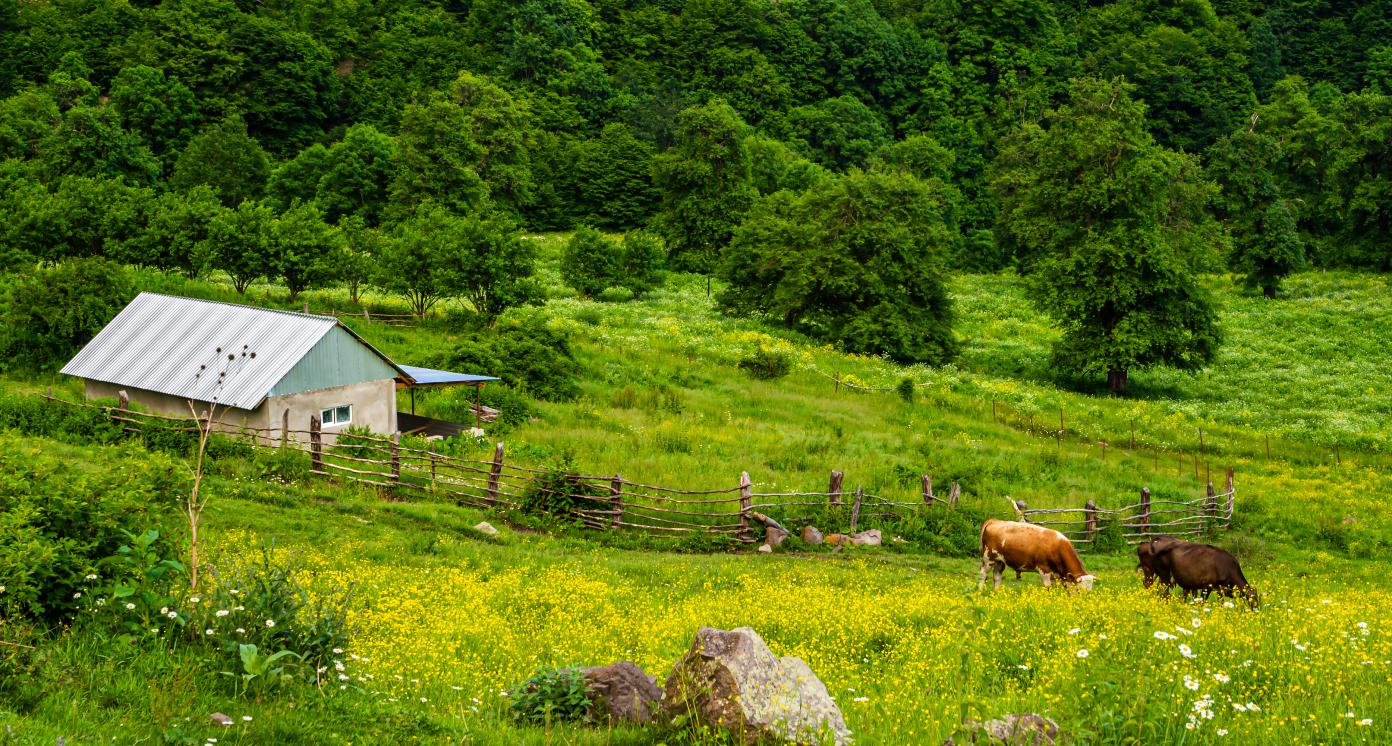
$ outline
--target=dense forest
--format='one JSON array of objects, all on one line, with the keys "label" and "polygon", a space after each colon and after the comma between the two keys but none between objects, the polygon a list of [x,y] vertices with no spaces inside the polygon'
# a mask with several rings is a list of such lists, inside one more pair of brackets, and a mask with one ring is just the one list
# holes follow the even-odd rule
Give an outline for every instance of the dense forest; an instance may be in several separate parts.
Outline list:
[{"label": "dense forest", "polygon": [[755,314],[856,351],[935,363],[952,358],[951,309],[942,280],[946,272],[1014,269],[1034,277],[1035,302],[1064,328],[1059,363],[1082,372],[1104,373],[1118,391],[1128,370],[1154,364],[1201,367],[1221,338],[1192,274],[1231,270],[1275,298],[1283,276],[1309,266],[1392,270],[1392,2],[1335,3],[1326,0],[0,1],[0,262],[11,269],[95,257],[195,276],[224,271],[240,291],[258,278],[274,278],[295,294],[331,283],[376,285],[409,298],[419,313],[439,299],[462,298],[487,322],[537,294],[521,230],[642,231],[621,243],[592,231],[578,233],[572,284],[589,296],[606,291],[582,276],[651,277],[652,262],[729,281],[719,301],[731,312]]}]

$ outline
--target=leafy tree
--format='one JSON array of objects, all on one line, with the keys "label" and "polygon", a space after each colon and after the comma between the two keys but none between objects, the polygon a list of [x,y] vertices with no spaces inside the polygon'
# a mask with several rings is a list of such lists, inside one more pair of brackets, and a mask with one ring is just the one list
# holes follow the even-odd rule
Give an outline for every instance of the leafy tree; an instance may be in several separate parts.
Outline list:
[{"label": "leafy tree", "polygon": [[338,274],[348,289],[351,302],[359,303],[361,299],[361,290],[363,286],[370,283],[376,272],[376,263],[383,250],[386,238],[380,229],[368,227],[363,219],[355,215],[342,220],[339,226],[343,233],[345,246],[341,258]]},{"label": "leafy tree", "polygon": [[199,185],[206,185],[213,189],[225,206],[234,207],[246,200],[259,199],[263,194],[270,171],[268,156],[257,141],[248,134],[245,122],[240,117],[234,116],[207,127],[193,137],[178,159],[169,182],[174,189],[187,190]]},{"label": "leafy tree", "polygon": [[720,304],[733,312],[763,315],[814,337],[830,341],[851,352],[886,356],[905,362],[946,363],[956,355],[957,345],[952,333],[952,307],[945,285],[944,264],[955,238],[943,218],[947,207],[942,184],[898,172],[853,170],[843,177],[819,180],[800,196],[784,190],[760,201],[739,228],[720,266],[720,275],[731,284],[720,296]]},{"label": "leafy tree", "polygon": [[1215,203],[1215,215],[1228,226],[1232,239],[1231,263],[1234,269],[1244,273],[1248,287],[1260,287],[1267,298],[1274,298],[1283,278],[1304,266],[1305,259],[1302,242],[1297,227],[1295,208],[1287,201],[1282,199],[1272,170],[1279,156],[1279,148],[1275,140],[1252,129],[1243,129],[1219,140],[1208,152],[1206,168],[1208,177],[1223,188]]},{"label": "leafy tree", "polygon": [[324,222],[322,214],[314,205],[297,205],[281,215],[274,225],[271,264],[273,270],[284,282],[289,292],[289,301],[294,304],[302,291],[315,287],[321,287],[338,278],[343,259],[344,237],[338,229]]},{"label": "leafy tree", "polygon": [[487,200],[488,189],[475,167],[483,148],[473,138],[473,128],[466,113],[459,106],[437,95],[426,102],[409,104],[402,113],[395,154],[394,178],[390,190],[395,214],[407,217],[419,206],[428,201],[462,214],[481,208]]},{"label": "leafy tree", "polygon": [[380,224],[387,206],[392,172],[394,145],[392,138],[369,124],[358,124],[349,128],[342,140],[329,149],[323,167],[323,172],[315,190],[316,200],[330,222],[339,222],[347,216],[358,216],[369,226],[376,226]]},{"label": "leafy tree", "polygon": [[635,137],[629,127],[619,122],[605,125],[598,138],[584,142],[574,167],[576,183],[582,187],[577,190],[577,212],[580,219],[604,228],[627,228],[642,225],[651,215],[659,197],[652,184],[653,146]]},{"label": "leafy tree", "polygon": [[14,205],[16,213],[12,215],[13,245],[37,258],[56,263],[65,257],[96,257],[121,258],[125,252],[124,244],[139,235],[145,205],[153,198],[149,191],[129,186],[118,180],[71,176],[62,179],[53,194],[41,189],[21,189]]},{"label": "leafy tree", "polygon": [[1122,81],[1075,80],[1068,102],[1049,114],[1043,125],[1024,125],[997,160],[992,184],[1001,204],[997,237],[1011,241],[1027,275],[1035,304],[1064,329],[1054,351],[1056,366],[1081,373],[1105,373],[1111,391],[1124,391],[1130,370],[1159,365],[1196,370],[1212,360],[1220,340],[1215,311],[1194,274],[1212,263],[1213,248],[1224,245],[1220,226],[1205,210],[1218,188],[1203,178],[1196,158],[1159,147],[1145,128],[1144,105],[1133,99]]},{"label": "leafy tree", "polygon": [[319,184],[328,166],[328,148],[317,143],[300,151],[295,157],[276,166],[271,170],[265,186],[265,203],[276,210],[285,210],[299,202],[315,202]]},{"label": "leafy tree", "polygon": [[788,112],[784,126],[788,140],[819,164],[837,170],[844,170],[852,166],[864,166],[871,155],[890,143],[889,132],[878,116],[862,102],[852,96],[840,96],[812,105],[793,108]]},{"label": "leafy tree", "polygon": [[84,176],[122,180],[134,186],[154,186],[162,170],[158,161],[138,136],[124,130],[115,110],[110,105],[75,105],[64,112],[60,122],[45,138],[40,147],[40,159],[45,180],[55,184],[65,176]]},{"label": "leafy tree", "polygon": [[199,185],[186,192],[167,192],[154,199],[147,208],[144,230],[128,244],[124,255],[125,261],[171,272],[176,271],[191,279],[201,277],[207,270],[212,260],[210,253],[209,233],[212,222],[223,210],[216,194],[207,185]]},{"label": "leafy tree", "polygon": [[474,170],[488,186],[490,199],[499,207],[515,214],[529,201],[532,182],[528,151],[528,140],[531,134],[531,119],[526,104],[504,90],[486,77],[463,71],[450,86],[450,98],[463,112],[473,140],[479,149],[475,157]]},{"label": "leafy tree", "polygon": [[0,160],[31,158],[41,154],[43,142],[58,125],[62,116],[56,101],[50,93],[40,88],[30,88],[0,102]]},{"label": "leafy tree", "polygon": [[111,84],[110,100],[126,130],[140,135],[155,155],[163,157],[168,154],[181,152],[193,134],[197,113],[197,106],[191,91],[180,82],[166,77],[161,70],[143,64],[122,69]]},{"label": "leafy tree", "polygon": [[624,237],[621,248],[621,286],[630,289],[636,296],[640,296],[661,284],[663,267],[665,263],[666,251],[660,237],[654,233],[642,230],[628,232]]},{"label": "leafy tree", "polygon": [[0,333],[0,348],[7,367],[13,369],[55,370],[65,363],[115,316],[135,296],[135,290],[124,269],[112,261],[97,257],[71,259],[41,270],[15,284],[6,295],[0,315],[4,322],[4,331]]},{"label": "leafy tree", "polygon": [[511,224],[498,217],[458,217],[441,207],[428,203],[421,206],[412,218],[399,224],[390,240],[382,247],[378,283],[383,289],[406,297],[416,315],[422,316],[441,300],[460,298],[468,301],[480,318],[490,325],[507,308],[528,303],[539,297],[540,291],[532,278],[535,270],[535,252],[530,243],[522,240]]},{"label": "leafy tree", "polygon": [[1387,241],[1392,232],[1392,96],[1370,91],[1348,95],[1341,103],[1335,116],[1343,135],[1341,146],[1333,155],[1328,170],[1329,185],[1339,208],[1340,221],[1332,257],[1344,264],[1386,272],[1392,270],[1392,248]]},{"label": "leafy tree", "polygon": [[595,297],[603,290],[620,284],[622,265],[622,253],[619,245],[591,227],[581,226],[567,241],[564,247],[560,265],[562,278],[583,296]]},{"label": "leafy tree", "polygon": [[277,274],[275,213],[267,206],[256,200],[246,199],[233,208],[221,210],[210,223],[204,249],[211,258],[211,266],[226,273],[232,281],[236,291],[242,295],[256,279]]},{"label": "leafy tree", "polygon": [[750,163],[743,141],[749,129],[727,103],[713,102],[701,107],[687,109],[681,113],[676,145],[654,162],[654,180],[662,197],[662,206],[655,223],[666,240],[673,268],[689,271],[710,271],[756,196],[750,181]]},{"label": "leafy tree", "polygon": [[781,141],[755,134],[746,138],[744,144],[750,160],[751,183],[759,195],[767,195],[785,189],[797,192],[804,191],[812,182],[826,175],[826,170],[801,156]]}]

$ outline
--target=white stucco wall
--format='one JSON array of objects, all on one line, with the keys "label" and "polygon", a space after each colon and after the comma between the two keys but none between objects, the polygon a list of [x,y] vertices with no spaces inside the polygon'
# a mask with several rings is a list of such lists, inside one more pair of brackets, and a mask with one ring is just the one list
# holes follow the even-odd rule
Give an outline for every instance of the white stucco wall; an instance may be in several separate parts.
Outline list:
[{"label": "white stucco wall", "polygon": [[391,434],[397,432],[397,417],[395,380],[389,379],[358,383],[337,387],[268,398],[260,407],[266,411],[272,428],[278,432],[282,427],[284,412],[289,411],[289,428],[292,433],[309,429],[311,416],[319,416],[323,409],[347,404],[352,405],[352,422],[342,425],[327,425],[323,427],[324,441],[329,444],[335,439],[336,433],[350,426],[365,427],[376,433]]},{"label": "white stucco wall", "polygon": [[[266,438],[271,443],[279,443],[285,412],[289,411],[289,431],[309,431],[311,416],[318,416],[323,409],[347,404],[352,406],[352,421],[341,425],[323,426],[324,443],[333,443],[338,432],[350,426],[365,427],[383,435],[397,432],[397,417],[395,380],[389,379],[350,384],[343,386],[268,398],[253,410],[230,408],[218,412],[217,418],[220,430],[233,431],[250,428],[268,431]],[[132,402],[149,411],[179,417],[190,417],[187,400],[157,392],[86,380],[86,395],[88,399],[107,398],[115,400],[123,387]],[[207,408],[206,403],[194,403],[200,412]],[[304,440],[308,435],[294,434],[295,439]]]}]

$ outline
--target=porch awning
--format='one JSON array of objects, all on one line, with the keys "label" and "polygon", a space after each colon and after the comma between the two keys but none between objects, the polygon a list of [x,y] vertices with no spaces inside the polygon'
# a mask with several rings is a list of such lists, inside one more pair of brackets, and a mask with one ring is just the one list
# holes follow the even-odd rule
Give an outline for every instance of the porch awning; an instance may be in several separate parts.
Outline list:
[{"label": "porch awning", "polygon": [[397,388],[441,387],[446,386],[469,386],[480,387],[488,382],[501,380],[497,377],[467,374],[407,365],[397,365],[406,376],[397,378]]}]

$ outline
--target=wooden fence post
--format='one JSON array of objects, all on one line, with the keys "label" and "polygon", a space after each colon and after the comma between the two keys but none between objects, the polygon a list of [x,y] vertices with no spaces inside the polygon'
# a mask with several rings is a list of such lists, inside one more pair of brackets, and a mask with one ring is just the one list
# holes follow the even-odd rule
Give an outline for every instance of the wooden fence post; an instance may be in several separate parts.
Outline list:
[{"label": "wooden fence post", "polygon": [[828,492],[829,504],[832,506],[838,506],[842,504],[842,491],[843,473],[838,470],[833,470],[830,475],[830,480]]},{"label": "wooden fence post", "polygon": [[499,441],[496,445],[487,484],[487,503],[489,507],[494,507],[497,503],[501,471],[503,466],[504,452],[504,443]]},{"label": "wooden fence post", "polygon": [[364,305],[363,312],[363,317],[365,322],[371,322],[370,314],[368,308]]},{"label": "wooden fence post", "polygon": [[1131,450],[1135,450],[1135,422],[1133,417],[1130,421],[1130,442],[1129,446]]},{"label": "wooden fence post", "polygon": [[840,385],[841,383],[839,374],[834,375],[835,387],[835,394],[839,396]]},{"label": "wooden fence post", "polygon": [[924,505],[931,505],[935,499],[932,490],[932,479],[930,474],[923,474],[921,478],[922,494]]},{"label": "wooden fence post", "polygon": [[323,472],[323,464],[322,457],[323,455],[321,425],[319,418],[311,414],[310,429],[311,463],[312,472]]},{"label": "wooden fence post", "polygon": [[287,447],[290,436],[289,433],[290,427],[289,422],[290,410],[288,407],[283,411],[282,422],[282,428],[281,447]]},{"label": "wooden fence post", "polygon": [[1206,485],[1205,515],[1209,518],[1214,518],[1217,514],[1217,506],[1216,491],[1213,484],[1210,480]]},{"label": "wooden fence post", "polygon": [[1094,500],[1090,499],[1086,502],[1084,510],[1085,514],[1086,535],[1090,543],[1096,540],[1098,532],[1098,516],[1097,507]]},{"label": "wooden fence post", "polygon": [[1194,456],[1194,475],[1196,480],[1200,480],[1199,463],[1199,454],[1195,453]]},{"label": "wooden fence post", "polygon": [[622,491],[623,479],[621,474],[616,473],[610,484],[610,496],[612,507],[614,511],[611,520],[611,526],[617,529],[620,525],[623,513],[623,506]]},{"label": "wooden fence post", "polygon": [[1226,515],[1230,520],[1233,515],[1235,491],[1234,482],[1234,469],[1231,467],[1227,467],[1225,490],[1227,497]]},{"label": "wooden fence post", "polygon": [[437,455],[434,449],[434,441],[427,440],[427,449],[431,472],[431,490],[434,491],[436,487],[437,477]]},{"label": "wooden fence post", "polygon": [[1151,535],[1151,489],[1145,486],[1141,491],[1141,500],[1140,504],[1141,516],[1141,532],[1149,539]]},{"label": "wooden fence post", "polygon": [[864,494],[863,487],[858,485],[854,498],[851,517],[850,528],[850,533],[856,533],[858,526],[858,521]]},{"label": "wooden fence post", "polygon": [[752,535],[749,527],[750,515],[752,507],[752,482],[747,471],[741,473],[739,485],[740,491],[740,505],[739,538],[743,541],[752,541]]},{"label": "wooden fence post", "polygon": [[948,500],[949,507],[956,507],[960,496],[960,486],[956,481],[951,484]]},{"label": "wooden fence post", "polygon": [[400,480],[400,431],[392,434],[392,439],[390,453],[390,458],[391,476],[390,480],[392,484],[399,484]]},{"label": "wooden fence post", "polygon": [[126,390],[123,389],[118,391],[117,402],[118,411],[124,415],[124,412],[129,409],[129,396]]},{"label": "wooden fence post", "polygon": [[1016,521],[1027,522],[1028,520],[1026,513],[1028,509],[1026,501],[1011,499],[1011,502],[1016,514]]}]

